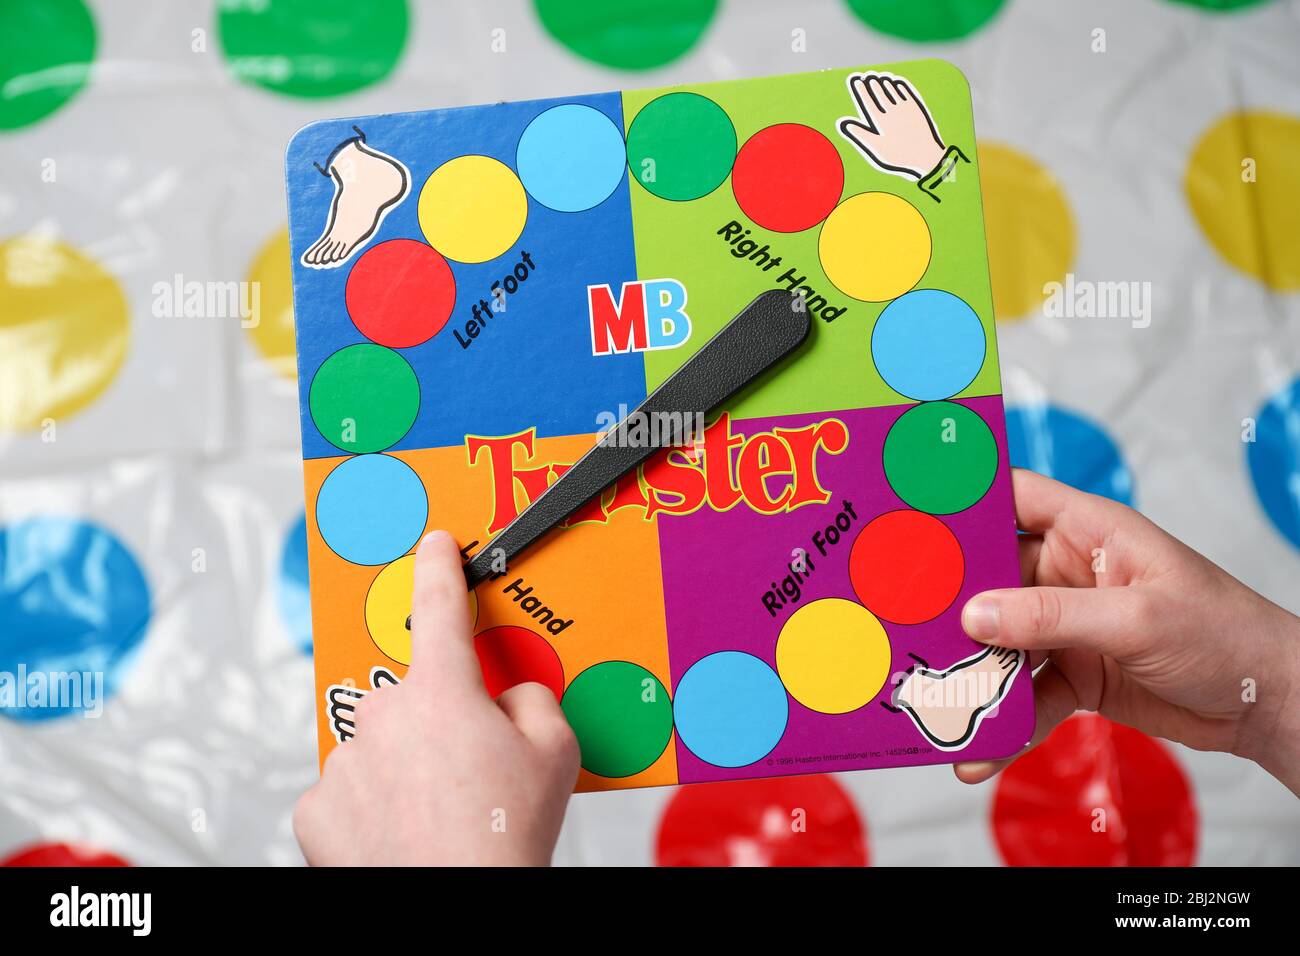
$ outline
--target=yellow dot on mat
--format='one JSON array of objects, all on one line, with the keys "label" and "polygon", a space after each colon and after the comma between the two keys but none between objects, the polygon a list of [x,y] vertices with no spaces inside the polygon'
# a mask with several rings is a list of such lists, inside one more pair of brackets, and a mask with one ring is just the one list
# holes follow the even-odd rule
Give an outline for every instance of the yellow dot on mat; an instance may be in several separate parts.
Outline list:
[{"label": "yellow dot on mat", "polygon": [[978,150],[991,279],[996,319],[1003,321],[1023,319],[1038,310],[1047,295],[1043,286],[1053,282],[1063,282],[1074,260],[1076,244],[1075,228],[1069,204],[1055,177],[1037,161],[1006,145],[980,142]]},{"label": "yellow dot on mat", "polygon": [[131,334],[127,298],[116,280],[91,257],[56,239],[34,236],[19,236],[0,242],[0,431],[35,430],[85,408],[100,396],[117,375],[124,360]]},{"label": "yellow dot on mat", "polygon": [[282,228],[269,239],[257,254],[246,276],[250,287],[258,290],[252,315],[253,324],[246,328],[252,342],[258,352],[278,374],[290,379],[296,378],[296,362],[291,275],[291,258],[288,231]]},{"label": "yellow dot on mat", "polygon": [[476,263],[496,258],[508,250],[522,233],[527,215],[527,198],[521,182],[511,169],[496,159],[480,155],[468,155],[452,159],[435,169],[422,188],[418,205],[418,216],[421,229],[430,245],[445,257],[459,262]]},{"label": "yellow dot on mat", "polygon": [[890,193],[868,191],[844,199],[828,216],[819,235],[819,257],[826,276],[841,292],[860,300],[875,302],[891,300],[910,290],[918,283],[928,267],[932,250],[931,234],[924,218],[911,203]]},{"label": "yellow dot on mat", "polygon": [[1226,261],[1281,293],[1300,290],[1300,159],[1300,117],[1267,111],[1235,111],[1224,116],[1207,129],[1191,152],[1183,185],[1194,216],[1206,238]]},{"label": "yellow dot on mat", "polygon": [[872,700],[885,684],[893,657],[885,628],[872,613],[856,602],[837,598],[817,600],[802,607],[789,618],[781,630],[776,647],[777,670],[785,687],[797,701],[812,710],[829,714],[840,714],[855,710]]},{"label": "yellow dot on mat", "polygon": [[[414,581],[415,554],[402,557],[384,567],[375,578],[367,594],[365,605],[365,616],[367,628],[374,643],[389,659],[409,666],[411,658],[411,632],[407,625],[407,621],[412,612]],[[478,606],[476,594],[471,591],[469,595],[471,625],[477,620]]]}]

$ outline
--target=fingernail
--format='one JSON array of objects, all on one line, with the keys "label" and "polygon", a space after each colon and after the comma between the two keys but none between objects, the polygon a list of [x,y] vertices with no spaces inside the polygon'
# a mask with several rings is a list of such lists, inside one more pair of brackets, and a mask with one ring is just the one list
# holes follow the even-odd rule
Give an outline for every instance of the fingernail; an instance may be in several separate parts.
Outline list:
[{"label": "fingernail", "polygon": [[448,536],[450,533],[443,530],[433,530],[426,534],[422,539],[419,546],[422,548],[440,536]]},{"label": "fingernail", "polygon": [[967,634],[973,639],[986,642],[992,641],[998,637],[1000,612],[996,599],[985,596],[976,596],[966,603],[962,613],[962,625]]}]

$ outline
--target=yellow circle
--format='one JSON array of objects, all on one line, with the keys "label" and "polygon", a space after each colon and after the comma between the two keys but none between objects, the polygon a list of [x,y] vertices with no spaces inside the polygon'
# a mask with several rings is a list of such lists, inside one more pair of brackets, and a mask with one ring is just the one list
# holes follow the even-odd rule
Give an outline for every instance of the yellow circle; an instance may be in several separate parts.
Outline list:
[{"label": "yellow circle", "polygon": [[829,714],[841,714],[855,710],[872,700],[885,684],[893,657],[888,637],[880,621],[863,606],[849,600],[831,598],[815,601],[797,610],[782,627],[776,646],[777,668],[782,682],[793,697],[811,710]]},{"label": "yellow circle", "polygon": [[923,216],[911,203],[890,193],[870,192],[854,195],[841,202],[831,213],[822,227],[819,238],[819,257],[826,276],[841,292],[860,300],[874,302],[891,300],[910,290],[918,283],[928,267],[932,250],[931,234]]},{"label": "yellow circle", "polygon": [[130,334],[129,310],[125,294],[115,279],[99,264],[71,246],[49,237],[19,236],[0,243],[0,431],[40,429],[87,406],[101,394],[117,375],[125,358]]},{"label": "yellow circle", "polygon": [[1044,287],[1050,283],[1063,281],[1074,259],[1076,240],[1073,218],[1065,194],[1051,173],[1030,157],[1005,145],[981,143],[978,149],[990,272],[996,319],[1001,320],[1022,319],[1038,309],[1048,294]]},{"label": "yellow circle", "polygon": [[1265,111],[1237,111],[1222,117],[1203,134],[1191,153],[1184,182],[1187,198],[1200,228],[1220,255],[1234,266],[1279,292],[1295,292],[1300,285],[1300,117]]},{"label": "yellow circle", "polygon": [[[365,618],[368,631],[375,645],[389,658],[404,665],[409,665],[411,656],[411,632],[408,624],[413,602],[415,554],[410,554],[400,558],[384,567],[372,582],[365,601]],[[478,605],[476,594],[471,591],[469,595],[471,620],[471,627],[477,619]]]},{"label": "yellow circle", "polygon": [[522,234],[527,214],[527,198],[519,179],[511,169],[496,159],[480,155],[469,155],[455,158],[438,167],[425,182],[419,198],[418,215],[421,229],[430,245],[445,257],[459,262],[478,263],[495,258],[508,250]]},{"label": "yellow circle", "polygon": [[291,275],[291,255],[287,229],[280,229],[263,246],[251,265],[247,278],[249,288],[258,290],[247,331],[256,349],[277,373],[289,379],[296,378],[296,362]]}]

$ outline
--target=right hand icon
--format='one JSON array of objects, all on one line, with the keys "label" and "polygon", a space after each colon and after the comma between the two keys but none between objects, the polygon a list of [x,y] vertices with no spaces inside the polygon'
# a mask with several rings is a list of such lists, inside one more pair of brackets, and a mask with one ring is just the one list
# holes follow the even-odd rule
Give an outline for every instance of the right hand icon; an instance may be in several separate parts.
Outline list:
[{"label": "right hand icon", "polygon": [[883,170],[921,180],[940,166],[947,150],[924,103],[907,81],[885,73],[852,74],[848,79],[848,87],[859,109],[859,117],[843,117],[838,124],[841,134],[858,148],[875,165]]}]

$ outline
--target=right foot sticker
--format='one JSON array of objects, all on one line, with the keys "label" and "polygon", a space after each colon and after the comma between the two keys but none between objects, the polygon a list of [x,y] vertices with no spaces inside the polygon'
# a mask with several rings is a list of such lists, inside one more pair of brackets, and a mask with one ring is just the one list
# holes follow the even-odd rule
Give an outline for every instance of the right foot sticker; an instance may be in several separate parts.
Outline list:
[{"label": "right foot sticker", "polygon": [[994,710],[1007,693],[1025,658],[1024,652],[1013,649],[989,647],[942,670],[934,670],[924,661],[910,654],[917,661],[895,685],[891,704],[884,705],[889,711],[906,713],[921,733],[938,749],[948,751],[963,750],[973,739],[982,720]]}]

